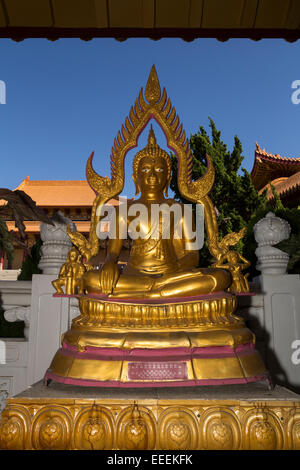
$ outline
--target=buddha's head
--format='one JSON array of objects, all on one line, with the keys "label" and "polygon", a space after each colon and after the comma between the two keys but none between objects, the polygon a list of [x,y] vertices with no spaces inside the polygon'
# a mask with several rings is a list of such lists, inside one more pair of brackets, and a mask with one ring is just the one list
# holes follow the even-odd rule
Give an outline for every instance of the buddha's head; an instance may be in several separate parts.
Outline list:
[{"label": "buddha's head", "polygon": [[240,258],[239,257],[239,256],[238,252],[234,251],[229,251],[227,255],[228,262],[235,265],[236,264],[238,263]]},{"label": "buddha's head", "polygon": [[152,124],[149,133],[147,146],[135,155],[133,162],[133,178],[136,188],[136,195],[141,192],[149,190],[159,193],[163,193],[164,192],[167,197],[167,190],[170,184],[171,172],[171,160],[167,152],[160,148],[156,142],[156,140],[153,129]]},{"label": "buddha's head", "polygon": [[73,247],[69,252],[68,255],[68,260],[69,262],[73,262],[77,261],[80,255],[80,254],[77,249]]}]

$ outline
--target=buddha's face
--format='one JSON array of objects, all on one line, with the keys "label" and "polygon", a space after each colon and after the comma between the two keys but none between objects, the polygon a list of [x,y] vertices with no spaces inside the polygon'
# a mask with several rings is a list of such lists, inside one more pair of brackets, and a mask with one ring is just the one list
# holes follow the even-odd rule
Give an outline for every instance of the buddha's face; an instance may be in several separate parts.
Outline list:
[{"label": "buddha's face", "polygon": [[74,250],[71,250],[69,254],[69,260],[72,262],[76,261],[78,257],[78,253]]},{"label": "buddha's face", "polygon": [[228,261],[233,264],[237,264],[239,260],[239,256],[236,252],[232,251],[234,252],[229,252],[228,255]]},{"label": "buddha's face", "polygon": [[140,162],[138,167],[137,178],[137,183],[141,191],[148,191],[163,192],[167,184],[168,173],[166,161],[162,158],[154,158],[147,156],[142,158]]}]

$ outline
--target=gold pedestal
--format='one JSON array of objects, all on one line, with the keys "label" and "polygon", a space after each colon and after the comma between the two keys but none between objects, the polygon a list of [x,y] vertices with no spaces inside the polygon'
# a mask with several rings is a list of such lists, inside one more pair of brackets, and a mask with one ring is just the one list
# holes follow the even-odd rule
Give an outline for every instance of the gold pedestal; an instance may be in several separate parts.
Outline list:
[{"label": "gold pedestal", "polygon": [[217,294],[157,303],[104,300],[95,296],[81,296],[79,300],[81,315],[73,320],[72,327],[62,338],[62,346],[56,354],[46,374],[45,379],[73,385],[94,386],[138,386],[175,386],[212,385],[253,382],[268,378],[263,362],[254,347],[255,337],[245,326],[243,320],[234,314],[236,306],[236,296],[224,292]]},{"label": "gold pedestal", "polygon": [[278,386],[271,392],[261,384],[255,384],[197,388],[125,390],[73,387],[57,384],[46,387],[39,383],[28,390],[15,397],[8,399],[8,404],[2,415],[0,430],[0,448],[14,450],[36,449],[97,450],[111,449],[130,450],[155,449],[182,450],[204,449],[219,450],[263,450],[300,449],[300,396]]}]

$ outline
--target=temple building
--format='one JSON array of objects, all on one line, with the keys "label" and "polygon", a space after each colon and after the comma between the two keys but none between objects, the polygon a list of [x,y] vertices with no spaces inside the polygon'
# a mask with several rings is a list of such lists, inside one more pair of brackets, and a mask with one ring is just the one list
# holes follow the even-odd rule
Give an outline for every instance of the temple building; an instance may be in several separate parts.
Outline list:
[{"label": "temple building", "polygon": [[300,158],[289,158],[283,157],[278,154],[274,155],[266,152],[265,149],[261,149],[258,144],[256,144],[255,159],[251,175],[252,181],[255,187],[260,193],[267,189],[267,197],[270,201],[273,197],[273,193],[270,183],[274,186],[282,201],[286,207],[297,207],[300,203]]},{"label": "temple building", "polygon": [[[44,210],[48,216],[52,216],[54,212],[59,211],[72,220],[76,225],[78,231],[84,235],[88,235],[90,228],[91,211],[95,195],[93,191],[86,180],[76,181],[48,180],[30,180],[29,176],[26,177],[16,189],[23,191],[31,197],[36,204]],[[24,221],[27,238],[26,243],[29,249],[34,245],[39,238],[40,234],[40,221]],[[8,265],[6,258],[2,259],[0,269],[8,269],[17,270],[21,267],[25,254],[22,247],[15,244],[14,257],[12,264]],[[8,230],[18,232],[14,222],[12,219],[7,218],[6,223]],[[116,197],[108,202],[108,205],[116,206],[120,204],[122,197]],[[101,242],[103,247],[102,254],[103,260],[105,256],[105,242]],[[108,222],[100,229],[104,231],[108,231]],[[124,251],[124,260],[126,260],[126,248]],[[127,247],[125,239],[124,246]]]}]

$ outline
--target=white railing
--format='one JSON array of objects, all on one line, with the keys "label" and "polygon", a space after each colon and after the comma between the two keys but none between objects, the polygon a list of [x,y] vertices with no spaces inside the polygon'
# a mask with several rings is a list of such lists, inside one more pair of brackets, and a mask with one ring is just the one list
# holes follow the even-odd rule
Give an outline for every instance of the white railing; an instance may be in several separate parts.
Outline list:
[{"label": "white railing", "polygon": [[21,271],[20,269],[16,270],[10,269],[11,270],[5,269],[6,270],[0,268],[0,282],[4,280],[7,281],[12,281],[17,280],[18,276],[19,275]]},{"label": "white railing", "polygon": [[25,321],[25,326],[24,331],[27,338],[0,338],[0,409],[4,406],[5,397],[18,393],[27,387],[28,344],[28,340],[29,322],[31,305],[32,285],[31,281],[8,281],[0,281],[0,306],[5,312],[4,316],[7,321]]},{"label": "white railing", "polygon": [[71,225],[73,231],[76,227],[71,220],[59,213],[52,217],[53,225],[41,224],[41,235],[44,245],[41,251],[42,256],[39,267],[43,270],[43,274],[33,275],[32,281],[0,281],[0,307],[5,311],[4,315],[6,320],[11,322],[18,321],[25,321],[24,339],[10,338],[0,338],[0,407],[6,396],[11,396],[19,393],[34,383],[42,379],[55,353],[59,349],[62,335],[69,327],[73,317],[79,314],[77,299],[63,298],[53,298],[54,289],[51,282],[57,278],[61,265],[66,259],[67,254],[72,244],[66,232],[66,226]]},{"label": "white railing", "polygon": [[0,293],[1,307],[5,310],[16,307],[28,307],[31,303],[31,297],[32,281],[26,281],[2,280],[0,283]]}]

